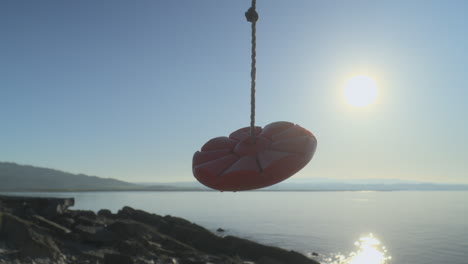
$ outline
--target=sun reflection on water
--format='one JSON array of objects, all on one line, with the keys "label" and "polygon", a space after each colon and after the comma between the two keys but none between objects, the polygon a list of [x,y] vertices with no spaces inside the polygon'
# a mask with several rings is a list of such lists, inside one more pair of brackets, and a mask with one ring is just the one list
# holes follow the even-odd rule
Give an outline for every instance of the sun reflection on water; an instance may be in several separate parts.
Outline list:
[{"label": "sun reflection on water", "polygon": [[362,237],[357,241],[353,244],[357,247],[356,251],[352,252],[348,255],[336,254],[333,256],[325,259],[324,262],[328,264],[390,264],[391,256],[389,256],[386,247],[382,245],[380,241],[376,238],[371,234]]}]

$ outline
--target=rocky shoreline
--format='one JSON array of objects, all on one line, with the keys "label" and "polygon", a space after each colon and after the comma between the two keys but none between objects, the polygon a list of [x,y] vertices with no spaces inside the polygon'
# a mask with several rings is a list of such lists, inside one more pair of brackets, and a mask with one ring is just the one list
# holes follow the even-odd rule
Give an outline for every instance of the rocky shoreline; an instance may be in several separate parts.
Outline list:
[{"label": "rocky shoreline", "polygon": [[56,263],[131,264],[267,264],[318,264],[318,262],[299,253],[261,244],[232,236],[221,237],[200,226],[178,217],[157,215],[125,206],[115,214],[106,209],[100,210],[97,214],[92,211],[72,210],[68,208],[74,205],[74,199],[17,197],[9,196],[0,196],[0,263]]}]

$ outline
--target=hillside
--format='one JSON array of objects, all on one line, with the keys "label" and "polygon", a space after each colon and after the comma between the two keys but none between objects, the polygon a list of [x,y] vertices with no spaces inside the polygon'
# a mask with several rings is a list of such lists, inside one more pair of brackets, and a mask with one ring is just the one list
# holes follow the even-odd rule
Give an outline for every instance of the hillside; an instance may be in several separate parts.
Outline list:
[{"label": "hillside", "polygon": [[53,169],[36,167],[27,165],[21,165],[14,163],[0,162],[0,191],[16,191],[39,190],[103,190],[126,189],[138,188],[138,185],[133,184],[113,179],[102,178],[80,174],[73,174]]},{"label": "hillside", "polygon": [[[0,162],[0,191],[214,191],[206,187],[195,181],[185,182],[170,182],[166,183],[160,182],[130,183],[113,179],[69,173],[53,169],[43,168],[26,165],[19,165],[15,163]],[[365,180],[353,179],[346,181],[321,178],[299,179],[292,178],[273,186],[262,189],[260,191],[361,191],[365,190],[372,191],[432,191],[436,190],[453,191],[464,191],[468,190],[468,184],[446,184],[423,182],[419,182],[400,180],[376,179],[369,179]]]}]

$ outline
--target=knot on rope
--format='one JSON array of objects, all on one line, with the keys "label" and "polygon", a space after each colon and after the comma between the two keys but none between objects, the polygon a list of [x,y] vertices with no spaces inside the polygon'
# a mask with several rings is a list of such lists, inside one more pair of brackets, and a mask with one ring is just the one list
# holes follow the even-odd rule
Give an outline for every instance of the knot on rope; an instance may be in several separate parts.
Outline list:
[{"label": "knot on rope", "polygon": [[250,7],[246,13],[245,11],[245,16],[248,22],[249,22],[253,23],[258,21],[259,17],[259,16],[254,7]]}]

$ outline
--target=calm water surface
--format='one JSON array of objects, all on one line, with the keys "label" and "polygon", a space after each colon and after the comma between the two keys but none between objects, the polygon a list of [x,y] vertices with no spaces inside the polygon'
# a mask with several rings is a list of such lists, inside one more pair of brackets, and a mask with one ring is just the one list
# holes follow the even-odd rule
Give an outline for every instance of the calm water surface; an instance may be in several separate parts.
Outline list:
[{"label": "calm water surface", "polygon": [[444,192],[252,192],[230,193],[208,192],[107,192],[85,193],[27,193],[31,195],[66,197],[75,197],[76,201],[75,209],[97,210],[106,208],[116,212],[125,205],[162,215],[180,216],[212,230],[222,227],[230,234],[254,240],[262,243],[295,250],[308,254],[315,252],[320,253],[318,258],[322,263],[333,264],[427,264],[433,263],[456,264],[468,264],[468,192]]}]

